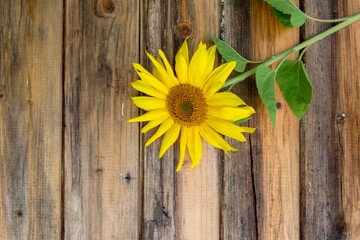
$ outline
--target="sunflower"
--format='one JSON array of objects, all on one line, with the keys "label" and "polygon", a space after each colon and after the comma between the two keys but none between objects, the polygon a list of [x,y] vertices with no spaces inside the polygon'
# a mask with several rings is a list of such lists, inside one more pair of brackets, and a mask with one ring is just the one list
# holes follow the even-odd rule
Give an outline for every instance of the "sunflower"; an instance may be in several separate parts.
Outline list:
[{"label": "sunflower", "polygon": [[219,133],[240,141],[247,141],[241,132],[252,133],[256,128],[237,126],[233,122],[248,117],[255,112],[253,108],[246,105],[244,101],[234,94],[229,92],[218,92],[235,66],[236,62],[229,62],[220,66],[213,70],[215,58],[216,45],[207,49],[205,44],[200,43],[190,62],[189,58],[187,41],[185,40],[175,58],[175,75],[163,51],[159,50],[160,58],[156,59],[147,53],[154,66],[152,74],[145,69],[139,64],[134,63],[134,67],[141,80],[130,83],[135,89],[148,95],[132,97],[132,103],[148,112],[128,122],[137,122],[150,121],[140,131],[144,133],[160,125],[157,131],[145,144],[146,147],[165,133],[160,149],[159,158],[161,158],[167,149],[180,137],[180,160],[176,171],[180,171],[187,147],[192,162],[191,168],[199,164],[202,154],[202,138],[210,144],[227,152],[237,150],[226,142]]}]

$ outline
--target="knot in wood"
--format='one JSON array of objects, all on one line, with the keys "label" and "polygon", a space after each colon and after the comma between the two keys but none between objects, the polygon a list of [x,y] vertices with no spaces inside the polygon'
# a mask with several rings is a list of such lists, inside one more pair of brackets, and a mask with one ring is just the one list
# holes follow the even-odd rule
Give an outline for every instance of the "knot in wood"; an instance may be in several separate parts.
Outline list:
[{"label": "knot in wood", "polygon": [[113,1],[109,0],[103,0],[101,4],[103,11],[107,13],[113,13],[115,9],[115,3]]},{"label": "knot in wood", "polygon": [[3,91],[5,88],[5,86],[4,85],[0,85],[0,98],[6,97],[5,96],[5,95]]},{"label": "knot in wood", "polygon": [[100,169],[96,169],[95,171],[98,175],[102,175],[103,171],[103,169],[99,168]]},{"label": "knot in wood", "polygon": [[177,32],[180,38],[184,39],[192,35],[192,26],[188,23],[182,22],[178,24],[176,28],[176,32]]},{"label": "knot in wood", "polygon": [[117,12],[118,10],[116,6],[116,0],[101,0],[103,1],[98,0],[93,2],[93,10],[95,15],[100,18],[111,18],[117,15]]}]

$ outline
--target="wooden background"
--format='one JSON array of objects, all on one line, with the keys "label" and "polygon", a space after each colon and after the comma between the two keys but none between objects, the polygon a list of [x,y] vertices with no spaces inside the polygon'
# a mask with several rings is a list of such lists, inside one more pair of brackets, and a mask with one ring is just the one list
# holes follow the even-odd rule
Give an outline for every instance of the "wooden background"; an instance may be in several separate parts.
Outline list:
[{"label": "wooden background", "polygon": [[[158,159],[160,139],[145,149],[143,144],[153,132],[144,135],[139,132],[140,124],[125,122],[140,113],[129,98],[138,94],[129,84],[138,79],[131,63],[137,62],[151,68],[144,51],[157,55],[157,49],[163,49],[172,63],[182,41],[189,35],[189,49],[192,54],[201,40],[213,44],[205,34],[221,37],[248,59],[260,60],[280,52],[334,25],[309,21],[301,28],[286,29],[276,22],[267,4],[259,0],[5,0],[0,1],[0,239],[256,239],[360,239],[360,45],[360,21],[307,49],[304,60],[314,87],[313,101],[305,117],[300,122],[290,110],[277,87],[278,113],[276,127],[272,128],[268,115],[256,92],[254,77],[237,85],[234,91],[256,110],[257,114],[247,124],[258,128],[245,143],[230,141],[238,150],[229,158],[222,152],[206,144],[200,165],[191,171],[188,155],[181,172],[175,173],[179,149],[176,143],[162,158]],[[360,0],[302,0],[296,4],[310,16],[325,19],[339,18],[360,12]]]}]

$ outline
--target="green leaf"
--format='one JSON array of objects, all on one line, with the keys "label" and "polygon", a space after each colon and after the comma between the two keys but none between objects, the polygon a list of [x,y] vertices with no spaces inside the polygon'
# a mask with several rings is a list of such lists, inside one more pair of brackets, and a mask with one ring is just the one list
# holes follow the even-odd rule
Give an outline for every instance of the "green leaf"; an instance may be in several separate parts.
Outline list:
[{"label": "green leaf", "polygon": [[285,60],[280,66],[277,72],[277,81],[284,97],[289,106],[300,120],[305,114],[312,99],[312,86],[309,77],[302,61],[300,60],[295,61]]},{"label": "green leaf", "polygon": [[217,49],[221,55],[227,62],[236,61],[236,65],[234,69],[235,71],[240,72],[240,73],[245,71],[245,68],[247,64],[252,62],[244,58],[240,55],[231,47],[225,42],[213,36],[207,35],[206,36],[211,38],[213,39],[215,44],[216,44]]},{"label": "green leaf", "polygon": [[248,118],[241,119],[234,122],[232,123],[242,123],[247,121],[253,118],[251,117],[246,117]]},{"label": "green leaf", "polygon": [[275,87],[275,78],[276,72],[270,69],[264,64],[257,66],[256,73],[256,83],[258,90],[259,95],[265,106],[268,112],[273,125],[274,126],[275,125],[276,117],[276,108]]},{"label": "green leaf", "polygon": [[[303,25],[308,17],[301,11],[289,0],[265,0],[266,2],[270,4],[272,8],[274,8],[279,12],[274,12],[275,16],[278,18],[279,22],[285,26],[285,27],[289,27],[291,25],[291,27],[299,27]],[[290,22],[290,25],[288,23],[286,22]],[[291,16],[286,16],[286,15],[290,15]],[[281,12],[282,14],[278,13]],[[283,24],[286,23],[288,24]]]},{"label": "green leaf", "polygon": [[275,15],[278,21],[284,26],[289,28],[293,27],[293,26],[290,21],[291,17],[291,15],[290,14],[286,14],[282,12],[277,10],[276,8],[272,7],[271,8],[271,9]]}]

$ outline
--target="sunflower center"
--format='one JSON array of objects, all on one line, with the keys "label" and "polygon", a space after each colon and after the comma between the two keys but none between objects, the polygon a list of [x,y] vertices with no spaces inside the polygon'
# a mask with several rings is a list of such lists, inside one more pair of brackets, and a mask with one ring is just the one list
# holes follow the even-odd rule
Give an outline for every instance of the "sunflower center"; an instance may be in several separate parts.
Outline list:
[{"label": "sunflower center", "polygon": [[184,115],[189,116],[191,116],[193,112],[193,106],[191,102],[189,102],[185,101],[185,102],[180,103],[179,108],[180,112]]},{"label": "sunflower center", "polygon": [[171,88],[167,98],[167,106],[170,114],[174,120],[174,121],[183,126],[187,126],[187,127],[200,125],[206,118],[207,108],[206,100],[201,90],[198,88],[189,84],[181,84]]}]

